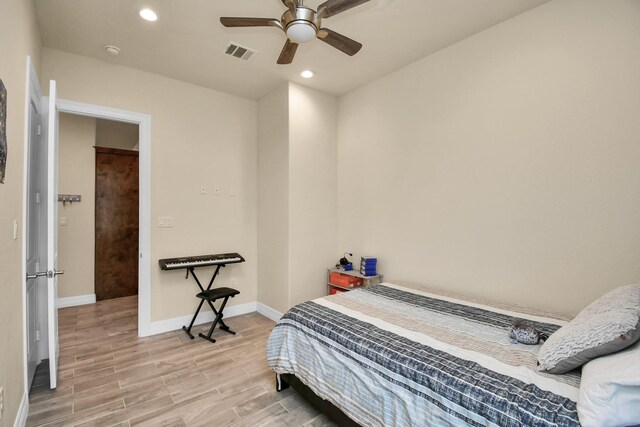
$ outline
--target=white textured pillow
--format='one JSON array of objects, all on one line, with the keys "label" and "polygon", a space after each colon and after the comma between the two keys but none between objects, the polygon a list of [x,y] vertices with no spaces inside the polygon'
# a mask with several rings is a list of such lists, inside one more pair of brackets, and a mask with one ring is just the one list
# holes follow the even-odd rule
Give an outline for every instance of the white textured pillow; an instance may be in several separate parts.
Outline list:
[{"label": "white textured pillow", "polygon": [[586,363],[583,367],[577,407],[580,422],[583,427],[611,427],[640,425],[640,341],[631,347],[620,352],[599,358]]},{"label": "white textured pillow", "polygon": [[640,285],[635,284],[618,288],[606,294],[585,308],[570,322],[552,334],[542,346],[538,355],[539,370],[557,374],[565,373],[597,357],[616,352],[628,347],[640,339]]}]

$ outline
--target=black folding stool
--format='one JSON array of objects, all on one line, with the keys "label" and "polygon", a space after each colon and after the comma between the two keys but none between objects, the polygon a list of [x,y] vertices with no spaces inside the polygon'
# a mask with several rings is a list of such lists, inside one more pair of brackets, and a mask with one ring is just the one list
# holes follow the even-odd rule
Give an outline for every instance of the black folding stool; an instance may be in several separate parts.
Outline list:
[{"label": "black folding stool", "polygon": [[[225,265],[218,265],[206,290],[202,286],[194,272],[194,267],[186,268],[202,291],[195,296],[201,300],[188,328],[184,326],[182,328],[192,340],[194,337],[190,331],[201,309],[204,302],[206,301],[213,312],[215,317],[207,335],[199,333],[199,336],[215,344],[216,340],[211,337],[217,324],[220,323],[220,328],[228,333],[235,335],[236,333],[229,328],[223,321],[223,311],[229,299],[240,293],[237,289],[223,287],[211,289],[213,282],[217,276],[220,268]],[[216,309],[213,303],[219,298],[224,298],[219,310]]]}]

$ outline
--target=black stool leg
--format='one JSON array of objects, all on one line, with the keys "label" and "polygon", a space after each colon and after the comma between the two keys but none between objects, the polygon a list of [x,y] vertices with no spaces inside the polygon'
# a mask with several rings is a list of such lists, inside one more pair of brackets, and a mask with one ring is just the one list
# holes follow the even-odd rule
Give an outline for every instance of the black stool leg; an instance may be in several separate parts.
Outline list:
[{"label": "black stool leg", "polygon": [[211,342],[215,343],[217,341],[211,337],[217,324],[219,323],[221,324],[220,328],[233,335],[237,334],[229,328],[222,319],[223,317],[223,311],[226,304],[230,296],[226,296],[218,312],[212,302],[208,300],[207,301],[214,314],[216,315],[213,322],[207,335],[200,333],[199,332],[199,336]]},{"label": "black stool leg", "polygon": [[188,328],[184,326],[182,328],[192,340],[194,337],[190,332],[193,325],[195,321],[204,302],[204,300],[201,300],[199,305],[188,327]]},{"label": "black stool leg", "polygon": [[[233,335],[237,333],[233,331],[224,323],[223,318],[224,314],[223,313],[224,308],[229,298],[229,297],[226,297],[221,305],[219,312],[219,314],[217,313],[219,317],[218,321],[219,321],[220,325],[220,329],[221,329]],[[232,299],[234,297],[232,296],[231,296]]]}]

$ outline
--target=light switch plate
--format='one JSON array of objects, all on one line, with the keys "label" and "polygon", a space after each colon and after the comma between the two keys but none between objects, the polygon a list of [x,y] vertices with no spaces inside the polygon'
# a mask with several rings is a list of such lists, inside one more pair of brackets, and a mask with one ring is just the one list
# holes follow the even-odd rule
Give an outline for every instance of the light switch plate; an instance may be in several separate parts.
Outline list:
[{"label": "light switch plate", "polygon": [[219,186],[215,186],[213,192],[213,194],[217,196],[218,195],[220,195],[221,190]]},{"label": "light switch plate", "polygon": [[200,193],[201,195],[205,195],[207,194],[207,190],[205,185],[201,185],[200,189]]},{"label": "light switch plate", "polygon": [[63,216],[61,217],[60,218],[60,226],[67,226],[68,224],[68,217]]},{"label": "light switch plate", "polygon": [[2,387],[0,387],[0,419],[2,419],[4,408],[4,388]]},{"label": "light switch plate", "polygon": [[16,240],[18,239],[18,222],[15,218],[13,221],[13,239]]},{"label": "light switch plate", "polygon": [[169,216],[160,216],[162,217],[158,217],[158,227],[161,228],[169,228],[173,227],[173,222],[174,218]]}]

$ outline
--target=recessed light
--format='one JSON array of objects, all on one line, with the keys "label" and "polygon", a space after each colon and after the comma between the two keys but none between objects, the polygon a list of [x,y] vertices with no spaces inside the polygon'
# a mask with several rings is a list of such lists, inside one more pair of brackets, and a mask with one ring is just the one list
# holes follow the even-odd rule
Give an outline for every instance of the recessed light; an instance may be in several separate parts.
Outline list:
[{"label": "recessed light", "polygon": [[148,21],[152,22],[157,20],[158,19],[157,15],[153,10],[149,9],[141,9],[139,13],[142,18]]},{"label": "recessed light", "polygon": [[315,73],[313,71],[309,70],[305,70],[300,73],[301,77],[306,78],[304,79],[309,79],[313,77],[314,77]]}]

